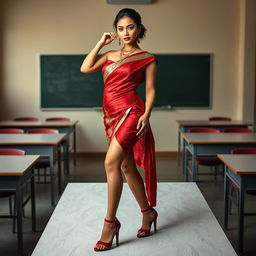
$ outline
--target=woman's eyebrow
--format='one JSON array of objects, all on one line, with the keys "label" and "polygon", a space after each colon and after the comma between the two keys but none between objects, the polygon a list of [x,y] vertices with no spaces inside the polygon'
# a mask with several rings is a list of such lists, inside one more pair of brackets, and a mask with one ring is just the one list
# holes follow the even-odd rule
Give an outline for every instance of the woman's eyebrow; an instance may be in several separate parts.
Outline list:
[{"label": "woman's eyebrow", "polygon": [[[134,26],[134,24],[130,24],[125,27]],[[118,26],[118,28],[123,28],[125,26]]]}]

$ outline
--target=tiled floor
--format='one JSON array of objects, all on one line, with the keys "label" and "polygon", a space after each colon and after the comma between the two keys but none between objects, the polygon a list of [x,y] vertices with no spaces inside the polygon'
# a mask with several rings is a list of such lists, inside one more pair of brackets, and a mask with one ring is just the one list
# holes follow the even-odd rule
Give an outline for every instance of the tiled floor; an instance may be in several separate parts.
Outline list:
[{"label": "tiled floor", "polygon": [[[24,247],[25,255],[31,255],[34,248],[41,235],[43,230],[47,223],[54,209],[50,205],[50,200],[49,185],[41,184],[36,185],[37,221],[37,228],[38,232],[34,233],[31,231],[30,212],[30,208],[28,204],[26,207],[26,217],[24,220]],[[105,182],[105,178],[103,162],[105,160],[101,157],[94,157],[92,158],[78,158],[77,165],[75,168],[71,163],[71,169],[70,176],[63,181],[63,187],[68,182]],[[217,184],[209,183],[201,184],[201,182],[198,186],[221,226],[223,226],[223,184]],[[170,157],[158,157],[157,162],[158,182],[172,182],[183,181],[182,171],[180,167],[177,167],[176,158]],[[12,256],[16,255],[16,234],[13,234],[11,230],[12,226],[12,221],[7,219],[0,219],[0,256]],[[245,249],[242,255],[247,256],[256,256],[256,245],[255,241],[256,229],[256,217],[245,217]],[[234,214],[231,216],[230,227],[230,230],[225,233],[235,249],[237,249],[237,216],[235,213],[235,206],[233,209]],[[246,197],[246,210],[256,211],[255,201],[256,197],[248,195]],[[8,213],[8,205],[6,199],[0,199],[0,214]]]}]

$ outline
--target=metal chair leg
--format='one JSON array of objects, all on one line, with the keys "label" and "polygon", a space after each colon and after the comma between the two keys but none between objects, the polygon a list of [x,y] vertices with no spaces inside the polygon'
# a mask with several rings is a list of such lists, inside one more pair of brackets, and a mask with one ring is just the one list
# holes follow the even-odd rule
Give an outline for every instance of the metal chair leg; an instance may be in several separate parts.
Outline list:
[{"label": "metal chair leg", "polygon": [[11,217],[13,214],[12,201],[12,196],[9,196],[9,210]]},{"label": "metal chair leg", "polygon": [[228,198],[228,206],[229,204],[228,209],[228,214],[231,215],[232,213],[232,202],[233,198],[234,190],[231,184],[230,183]]},{"label": "metal chair leg", "polygon": [[46,171],[47,171],[45,167],[44,169],[44,181],[46,184]]},{"label": "metal chair leg", "polygon": [[216,181],[217,177],[218,167],[216,166],[214,166],[214,178]]}]

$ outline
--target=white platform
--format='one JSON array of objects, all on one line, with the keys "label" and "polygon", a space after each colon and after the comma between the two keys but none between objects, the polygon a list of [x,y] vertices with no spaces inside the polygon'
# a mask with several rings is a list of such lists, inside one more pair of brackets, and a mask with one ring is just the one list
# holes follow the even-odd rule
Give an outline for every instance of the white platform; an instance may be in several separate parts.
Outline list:
[{"label": "white platform", "polygon": [[120,246],[111,250],[103,252],[94,252],[93,247],[99,238],[105,214],[107,194],[107,185],[104,183],[70,183],[66,188],[40,239],[32,255],[33,256],[82,256],[99,255],[103,256],[107,255],[116,256],[185,256],[232,256],[237,255],[211,211],[201,193],[195,183],[158,183],[158,203],[156,208],[159,214],[158,223],[158,232],[152,236],[141,239],[136,238],[136,233],[141,223],[141,215],[138,207],[126,183],[124,185],[123,192],[117,216],[122,225],[120,232]]}]

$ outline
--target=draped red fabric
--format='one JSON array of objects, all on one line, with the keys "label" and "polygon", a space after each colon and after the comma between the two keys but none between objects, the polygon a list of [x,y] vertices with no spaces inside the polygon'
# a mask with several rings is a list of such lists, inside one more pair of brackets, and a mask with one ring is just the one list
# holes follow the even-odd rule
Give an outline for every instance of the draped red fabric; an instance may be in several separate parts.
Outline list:
[{"label": "draped red fabric", "polygon": [[103,67],[102,70],[104,81],[103,111],[104,113],[104,123],[107,137],[109,144],[114,136],[125,152],[127,153],[133,150],[134,158],[137,165],[144,169],[145,175],[146,191],[149,203],[152,207],[156,205],[156,198],[157,184],[155,158],[155,147],[154,138],[150,127],[145,136],[139,139],[136,134],[138,132],[137,127],[138,120],[145,111],[145,106],[136,91],[137,86],[145,80],[145,73],[143,68],[153,61],[157,61],[156,58],[147,52],[144,51],[130,55],[123,59],[116,62],[108,60]]}]

